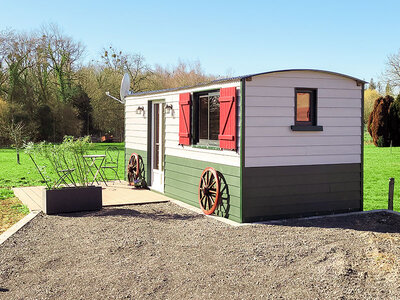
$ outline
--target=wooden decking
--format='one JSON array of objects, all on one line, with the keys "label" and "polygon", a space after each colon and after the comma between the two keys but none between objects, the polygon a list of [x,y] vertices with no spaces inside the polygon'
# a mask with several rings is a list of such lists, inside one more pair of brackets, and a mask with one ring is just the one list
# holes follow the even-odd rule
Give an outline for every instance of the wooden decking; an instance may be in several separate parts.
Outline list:
[{"label": "wooden decking", "polygon": [[[110,182],[107,186],[103,185],[102,195],[103,206],[112,206],[136,204],[142,204],[162,202],[166,202],[170,201],[170,198],[158,193],[147,190],[139,190],[129,186],[126,182],[118,183]],[[20,199],[22,203],[28,206],[31,211],[35,211],[42,210],[42,194],[45,188],[44,186],[35,186],[33,187],[25,187],[13,188],[15,195]]]}]

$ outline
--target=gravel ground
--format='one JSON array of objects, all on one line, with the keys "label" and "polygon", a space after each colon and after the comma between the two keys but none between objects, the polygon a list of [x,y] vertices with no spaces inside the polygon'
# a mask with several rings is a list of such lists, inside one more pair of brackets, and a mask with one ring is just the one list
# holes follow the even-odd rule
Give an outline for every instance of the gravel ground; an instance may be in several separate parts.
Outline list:
[{"label": "gravel ground", "polygon": [[0,299],[7,299],[234,299],[277,299],[400,299],[399,269],[400,255],[400,217],[383,213],[309,220],[294,220],[272,225],[261,224],[248,226],[234,227],[191,212],[171,203],[106,208],[98,212],[51,216],[39,215],[29,224],[0,246]]}]

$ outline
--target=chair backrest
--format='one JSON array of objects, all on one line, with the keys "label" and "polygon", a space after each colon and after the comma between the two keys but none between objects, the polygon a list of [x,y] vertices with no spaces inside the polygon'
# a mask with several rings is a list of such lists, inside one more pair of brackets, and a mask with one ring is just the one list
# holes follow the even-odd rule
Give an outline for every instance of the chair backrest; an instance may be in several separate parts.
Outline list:
[{"label": "chair backrest", "polygon": [[120,152],[117,147],[113,146],[109,146],[106,150],[105,153],[106,157],[105,160],[105,164],[116,164],[118,167],[119,153]]}]

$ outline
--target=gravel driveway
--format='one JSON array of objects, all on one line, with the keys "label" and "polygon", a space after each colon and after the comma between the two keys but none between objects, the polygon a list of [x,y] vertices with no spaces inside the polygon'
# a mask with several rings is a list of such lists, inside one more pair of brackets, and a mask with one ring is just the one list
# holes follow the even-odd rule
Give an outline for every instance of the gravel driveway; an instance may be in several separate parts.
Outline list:
[{"label": "gravel driveway", "polygon": [[234,299],[277,299],[371,299],[400,298],[399,270],[400,248],[400,218],[386,213],[307,220],[293,220],[274,225],[257,225],[234,227],[186,210],[172,203],[163,203],[137,206],[111,207],[95,213],[70,214],[62,216],[46,216],[41,214],[0,247],[0,299],[7,299]]}]

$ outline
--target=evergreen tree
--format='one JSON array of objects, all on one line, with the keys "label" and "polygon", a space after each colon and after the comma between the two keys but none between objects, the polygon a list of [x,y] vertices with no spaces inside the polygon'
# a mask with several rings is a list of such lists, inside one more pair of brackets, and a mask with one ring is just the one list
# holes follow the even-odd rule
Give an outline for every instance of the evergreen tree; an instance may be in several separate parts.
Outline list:
[{"label": "evergreen tree", "polygon": [[372,77],[369,83],[369,89],[371,90],[375,90],[376,88],[376,84],[373,79]]},{"label": "evergreen tree", "polygon": [[389,82],[387,82],[385,89],[385,94],[388,95],[393,95],[393,91],[391,86]]}]

